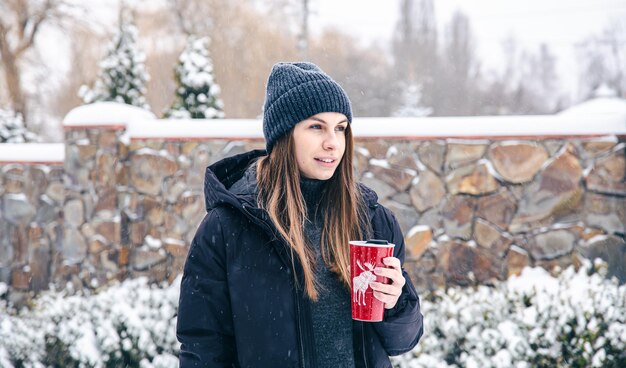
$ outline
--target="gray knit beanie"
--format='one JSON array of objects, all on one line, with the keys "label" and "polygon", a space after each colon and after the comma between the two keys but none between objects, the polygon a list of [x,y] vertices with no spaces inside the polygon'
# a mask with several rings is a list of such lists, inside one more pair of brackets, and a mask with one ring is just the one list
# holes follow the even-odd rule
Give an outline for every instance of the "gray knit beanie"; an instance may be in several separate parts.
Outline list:
[{"label": "gray knit beanie", "polygon": [[274,144],[300,121],[322,112],[336,112],[344,114],[350,123],[352,119],[351,104],[346,92],[331,78],[315,65],[307,62],[287,63],[280,62],[274,65],[268,78],[263,114],[263,130],[268,154],[270,153]]}]

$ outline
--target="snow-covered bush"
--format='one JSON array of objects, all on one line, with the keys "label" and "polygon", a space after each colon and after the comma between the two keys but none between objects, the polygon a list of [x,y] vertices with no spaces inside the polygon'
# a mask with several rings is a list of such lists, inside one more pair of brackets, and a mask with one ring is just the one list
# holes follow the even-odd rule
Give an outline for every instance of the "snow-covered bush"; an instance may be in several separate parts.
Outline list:
[{"label": "snow-covered bush", "polygon": [[145,55],[139,48],[137,43],[138,33],[136,26],[124,16],[120,23],[120,27],[112,43],[109,45],[107,55],[100,63],[101,72],[92,89],[85,85],[81,86],[78,94],[86,104],[102,101],[112,101],[129,104],[150,110],[150,108],[145,97],[146,89],[145,85],[149,79],[145,66]]},{"label": "snow-covered bush", "polygon": [[12,110],[7,110],[0,108],[0,143],[16,143],[35,142],[39,140],[39,137],[34,133],[28,131],[24,125],[23,119],[21,114],[13,112]]},{"label": "snow-covered bush", "polygon": [[[555,278],[540,268],[526,268],[520,277],[514,277],[494,287],[481,286],[475,289],[454,288],[425,297],[422,303],[422,311],[425,317],[425,331],[421,341],[412,352],[392,359],[396,367],[534,368],[541,367],[626,367],[626,286],[605,278],[606,264],[586,264],[577,271],[570,267]],[[145,279],[129,280],[90,296],[68,296],[63,292],[47,292],[34,301],[34,309],[16,314],[10,312],[0,298],[0,366],[9,368],[54,366],[71,367],[106,367],[173,368],[178,366],[179,345],[175,337],[175,322],[180,282],[179,278],[170,286],[149,285]]]},{"label": "snow-covered bush", "polygon": [[422,302],[422,311],[425,317],[425,331],[422,340],[412,352],[393,360],[397,367],[441,367],[496,368],[515,367],[519,368],[544,367],[626,367],[626,285],[619,286],[616,280],[605,279],[606,264],[599,262],[594,265],[587,263],[576,272],[572,266],[554,278],[541,268],[526,268],[520,277],[514,277],[494,287],[481,286],[475,289],[464,289],[456,288],[434,294],[431,301]]},{"label": "snow-covered bush", "polygon": [[200,38],[191,37],[180,56],[179,61],[175,69],[175,76],[178,87],[176,91],[176,98],[171,108],[165,112],[165,117],[172,118],[186,118],[201,119],[224,118],[223,103],[219,96],[220,87],[215,81],[213,75],[213,67],[208,48],[209,41],[208,37]]},{"label": "snow-covered bush", "polygon": [[32,367],[47,366],[80,367],[114,367],[173,368],[178,367],[178,356],[179,347],[175,335],[176,314],[178,301],[180,277],[170,286],[160,288],[149,284],[145,278],[126,281],[92,296],[68,295],[62,292],[51,292],[43,294],[35,302],[35,307],[31,312],[23,311],[16,315],[9,314],[5,305],[0,305],[0,367]]}]

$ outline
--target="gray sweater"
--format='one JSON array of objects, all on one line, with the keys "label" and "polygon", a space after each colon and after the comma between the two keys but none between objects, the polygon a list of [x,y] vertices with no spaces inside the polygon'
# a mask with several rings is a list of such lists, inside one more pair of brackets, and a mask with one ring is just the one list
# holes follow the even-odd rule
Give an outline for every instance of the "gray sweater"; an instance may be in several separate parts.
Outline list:
[{"label": "gray sweater", "polygon": [[305,225],[305,235],[309,244],[315,251],[317,268],[316,277],[320,288],[318,301],[312,303],[312,315],[313,329],[318,363],[318,367],[354,367],[353,338],[351,310],[350,290],[341,281],[337,275],[330,270],[323,261],[321,253],[321,237],[323,216],[317,210],[325,185],[324,181],[302,178],[300,182],[302,191],[307,207],[309,221]]}]

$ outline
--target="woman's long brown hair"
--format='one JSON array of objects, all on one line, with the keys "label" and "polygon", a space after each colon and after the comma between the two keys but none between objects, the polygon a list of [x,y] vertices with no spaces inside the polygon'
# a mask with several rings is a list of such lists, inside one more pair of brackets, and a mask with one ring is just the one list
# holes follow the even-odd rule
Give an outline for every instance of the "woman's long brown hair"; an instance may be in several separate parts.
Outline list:
[{"label": "woman's long brown hair", "polygon": [[[270,155],[263,157],[258,161],[257,178],[259,189],[258,204],[267,211],[277,230],[290,246],[292,266],[296,278],[294,252],[300,261],[304,275],[305,290],[310,299],[317,301],[319,293],[315,275],[316,268],[314,252],[306,242],[304,231],[307,211],[305,202],[300,189],[300,175],[294,152],[293,129],[276,143]],[[324,217],[321,241],[322,258],[325,264],[342,279],[345,286],[349,288],[351,283],[349,251],[349,241],[369,236],[371,231],[364,202],[353,173],[353,156],[354,144],[349,124],[346,129],[346,150],[333,176],[328,180],[320,205]]]}]

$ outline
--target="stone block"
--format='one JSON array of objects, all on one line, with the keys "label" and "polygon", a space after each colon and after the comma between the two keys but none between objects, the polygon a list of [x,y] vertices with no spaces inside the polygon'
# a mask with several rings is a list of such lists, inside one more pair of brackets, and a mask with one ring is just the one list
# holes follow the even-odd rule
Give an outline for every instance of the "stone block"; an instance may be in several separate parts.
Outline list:
[{"label": "stone block", "polygon": [[441,174],[443,173],[443,166],[445,159],[446,146],[445,142],[437,141],[425,141],[418,146],[417,150],[420,162],[426,165],[428,168],[436,173]]},{"label": "stone block", "polygon": [[131,157],[130,176],[130,182],[139,192],[155,196],[160,195],[162,183],[166,177],[171,176],[178,170],[178,166],[176,160],[162,151],[156,151],[148,148],[144,148],[134,153]]},{"label": "stone block", "polygon": [[57,181],[53,181],[49,183],[49,184],[45,192],[46,195],[57,203],[62,204],[65,199],[65,187],[63,182]]},{"label": "stone block", "polygon": [[376,192],[380,200],[384,199],[393,195],[397,193],[396,189],[390,185],[381,180],[377,178],[370,172],[363,174],[361,182],[365,185],[369,187]]},{"label": "stone block", "polygon": [[433,237],[432,229],[427,226],[422,225],[418,225],[413,227],[407,234],[405,241],[405,246],[406,254],[407,258],[415,259],[419,259],[426,250],[432,241]]},{"label": "stone block", "polygon": [[94,144],[78,144],[74,147],[76,148],[77,158],[78,162],[84,165],[88,162],[94,160],[96,155],[97,150],[97,146]]},{"label": "stone block", "polygon": [[135,248],[131,253],[130,264],[133,270],[140,271],[145,271],[159,264],[163,263],[167,261],[167,254],[163,249],[157,250],[151,250],[145,247]]},{"label": "stone block", "polygon": [[116,130],[105,129],[101,129],[98,133],[97,140],[98,147],[101,149],[108,149],[115,150],[117,147],[120,132]]},{"label": "stone block", "polygon": [[585,177],[587,188],[595,192],[614,195],[626,195],[626,147],[623,147],[606,157],[601,158],[596,161],[591,171]]},{"label": "stone block", "polygon": [[442,208],[441,213],[446,234],[451,237],[459,238],[467,240],[471,239],[472,235],[472,221],[474,214],[474,205],[475,201],[472,197],[459,195],[448,198]]},{"label": "stone block", "polygon": [[500,186],[496,179],[492,174],[487,161],[483,161],[474,165],[470,165],[459,168],[451,172],[446,178],[447,189],[450,194],[461,194],[482,195],[491,193],[497,191]]},{"label": "stone block", "polygon": [[586,192],[584,200],[584,211],[583,216],[584,222],[587,226],[591,226],[603,229],[609,234],[620,233],[622,234],[626,232],[626,198],[614,196],[598,194],[590,192]]},{"label": "stone block", "polygon": [[[387,161],[391,167],[400,170],[407,170],[415,172],[419,171],[419,166],[417,158],[413,152],[408,149],[393,152],[393,154],[389,154]],[[394,145],[395,148],[399,145]]]},{"label": "stone block", "polygon": [[431,171],[427,170],[419,173],[417,180],[412,186],[409,193],[410,193],[411,201],[417,210],[421,212],[438,205],[442,200],[446,194],[446,189],[442,180],[435,174]]},{"label": "stone block", "polygon": [[599,138],[587,140],[581,142],[581,157],[585,159],[592,158],[596,157],[604,153],[608,152],[616,146],[618,142],[614,136],[610,138]]},{"label": "stone block", "polygon": [[121,241],[121,228],[120,223],[118,219],[114,219],[112,220],[96,220],[93,222],[95,233],[101,235],[110,242],[118,245]]},{"label": "stone block", "polygon": [[78,263],[82,261],[85,257],[87,253],[87,243],[85,239],[81,233],[77,229],[66,227],[64,230],[64,239],[62,253],[62,257],[67,263],[72,264]]},{"label": "stone block", "polygon": [[476,216],[483,218],[491,223],[496,225],[503,230],[507,230],[516,212],[517,204],[515,197],[506,190],[501,190],[498,192],[490,195],[482,196],[477,199],[477,203]]},{"label": "stone block", "polygon": [[527,251],[517,246],[512,246],[507,254],[506,259],[506,269],[507,277],[510,277],[514,275],[520,276],[522,271],[525,267],[530,266],[530,259],[529,255]]},{"label": "stone block", "polygon": [[513,239],[509,236],[500,232],[497,228],[481,218],[476,218],[474,228],[474,238],[479,246],[486,249],[500,257],[504,256],[513,242]]},{"label": "stone block", "polygon": [[80,199],[69,199],[64,205],[63,213],[64,217],[64,223],[68,226],[75,228],[80,227],[85,221],[85,209],[84,202]]},{"label": "stone block", "polygon": [[514,232],[526,231],[535,227],[544,226],[550,222],[550,218],[559,215],[574,213],[577,209],[580,203],[583,191],[580,185],[582,174],[582,169],[578,158],[571,153],[569,146],[565,146],[561,154],[554,158],[525,190],[524,197],[518,204],[518,210],[510,225],[510,230]]},{"label": "stone block", "polygon": [[560,229],[529,236],[527,248],[532,256],[533,260],[548,260],[558,258],[570,254],[573,250],[577,241],[575,234],[565,229]]},{"label": "stone block", "polygon": [[387,156],[387,152],[389,148],[389,143],[384,141],[382,140],[371,140],[360,142],[359,146],[365,149],[369,152],[370,157],[376,159],[385,159]]},{"label": "stone block", "polygon": [[31,275],[30,270],[28,266],[18,266],[13,269],[11,273],[11,288],[19,290],[28,290],[30,287],[30,283]]},{"label": "stone block", "polygon": [[387,162],[383,161],[380,164],[375,161],[371,160],[369,165],[370,171],[378,180],[381,180],[395,188],[396,191],[403,192],[408,189],[414,177],[414,174],[408,170],[395,168],[383,165]]},{"label": "stone block", "polygon": [[14,225],[24,225],[29,223],[33,219],[36,214],[36,209],[30,199],[22,193],[7,193],[3,195],[3,208],[4,218],[10,223]]},{"label": "stone block", "polygon": [[445,163],[446,169],[455,169],[477,161],[483,157],[487,147],[486,143],[463,143],[449,142],[447,146],[447,151]]},{"label": "stone block", "polygon": [[501,142],[494,145],[489,152],[489,156],[494,167],[503,179],[509,182],[518,184],[530,181],[536,174],[548,158],[548,152],[542,147],[534,143],[524,142]]},{"label": "stone block", "polygon": [[[136,222],[132,222],[129,227],[130,237],[131,244],[136,245],[142,245],[144,241],[145,236],[147,235],[148,229],[148,225],[146,221],[138,221]],[[167,222],[166,225],[167,227]]]},{"label": "stone block", "polygon": [[105,210],[110,211],[114,211],[118,208],[117,199],[117,190],[114,186],[101,189],[98,193],[98,198],[95,207],[95,211],[97,212]]},{"label": "stone block", "polygon": [[48,289],[48,285],[50,281],[50,271],[49,267],[51,260],[50,246],[47,238],[42,238],[30,243],[29,269],[30,271],[30,290],[37,291]]},{"label": "stone block", "polygon": [[368,151],[359,145],[355,146],[354,154],[353,165],[356,171],[358,177],[363,176],[361,175],[369,170],[369,165],[370,155]]},{"label": "stone block", "polygon": [[626,282],[626,241],[622,237],[614,235],[597,235],[585,241],[577,248],[584,257],[592,261],[599,258],[608,263],[608,277],[616,277],[622,285]]},{"label": "stone block", "polygon": [[61,216],[60,211],[61,211],[60,206],[45,195],[40,197],[36,215],[34,221],[41,224],[46,224],[51,222],[60,220]]},{"label": "stone block", "polygon": [[481,283],[492,282],[501,278],[502,262],[492,254],[462,241],[451,241],[440,244],[441,249],[439,255],[439,260],[438,268],[442,270],[448,283],[454,285],[466,286]]},{"label": "stone block", "polygon": [[550,272],[555,278],[559,273],[560,271],[572,266],[578,270],[582,263],[579,258],[579,256],[576,252],[572,252],[572,253],[556,258],[548,260],[538,260],[534,263],[536,267],[541,267]]},{"label": "stone block", "polygon": [[[379,202],[386,207],[394,213],[398,222],[402,232],[405,234],[415,225],[419,222],[419,215],[415,209],[411,206],[406,206],[390,200],[383,200]],[[196,223],[199,224],[200,220]]]},{"label": "stone block", "polygon": [[190,142],[183,142],[180,149],[182,154],[188,156],[190,156],[194,150],[198,147],[199,143],[197,142],[192,142],[194,141]]}]

